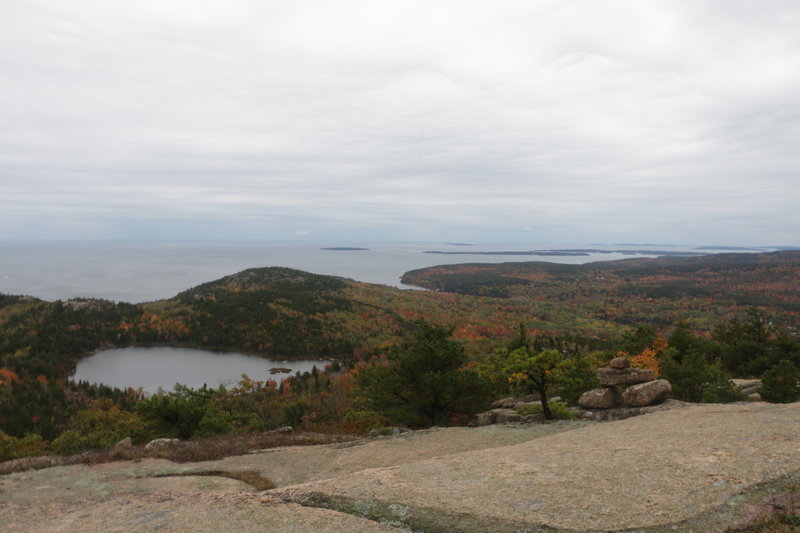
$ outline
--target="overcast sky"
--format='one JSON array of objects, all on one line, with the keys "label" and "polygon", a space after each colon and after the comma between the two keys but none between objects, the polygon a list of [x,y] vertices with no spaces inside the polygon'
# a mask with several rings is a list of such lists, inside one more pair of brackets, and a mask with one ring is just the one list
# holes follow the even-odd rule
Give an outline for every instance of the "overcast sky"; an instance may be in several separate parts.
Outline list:
[{"label": "overcast sky", "polygon": [[0,0],[0,238],[295,239],[352,242],[368,240],[452,240],[551,243],[623,242],[764,245],[800,245],[800,3],[793,0],[544,1],[396,0],[333,1],[161,0]]}]

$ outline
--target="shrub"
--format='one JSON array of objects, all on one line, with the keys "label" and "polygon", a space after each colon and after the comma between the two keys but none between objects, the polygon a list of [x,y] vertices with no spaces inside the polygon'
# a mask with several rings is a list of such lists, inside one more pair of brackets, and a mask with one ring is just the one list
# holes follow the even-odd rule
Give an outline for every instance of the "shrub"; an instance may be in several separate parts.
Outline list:
[{"label": "shrub", "polygon": [[143,421],[137,414],[123,410],[110,399],[100,399],[94,401],[90,407],[77,412],[70,420],[68,429],[51,442],[51,447],[57,454],[68,455],[90,450],[102,449],[111,447],[124,438],[131,437],[134,442],[142,442],[148,440],[151,436]]},{"label": "shrub", "polygon": [[776,365],[763,374],[762,385],[760,393],[764,400],[773,403],[790,403],[800,400],[800,370],[788,360],[782,360]]},{"label": "shrub", "polygon": [[451,330],[422,321],[413,323],[414,328],[413,337],[399,350],[390,357],[387,365],[374,363],[359,369],[356,378],[357,386],[369,409],[402,425],[416,427],[448,424],[459,415],[471,416],[484,406],[488,397],[488,388],[483,377],[471,368],[463,368],[467,358],[463,347],[451,338]]},{"label": "shrub", "polygon": [[[188,439],[200,430],[200,423],[208,413],[210,409],[210,403],[218,392],[205,386],[198,389],[194,389],[181,385],[176,385],[174,392],[160,392],[139,403],[136,407],[136,411],[146,422],[152,426],[154,431],[161,436]],[[208,430],[217,424],[209,423],[203,430]]]},{"label": "shrub", "polygon": [[28,434],[19,438],[8,435],[0,429],[0,461],[5,461],[19,458],[39,455],[43,455],[47,453],[47,442],[43,440],[41,436],[37,434]]},{"label": "shrub", "polygon": [[727,376],[720,372],[716,376],[714,381],[707,383],[702,395],[701,401],[704,403],[729,403],[739,401],[744,401],[748,400],[748,395],[739,390],[735,385]]},{"label": "shrub", "polygon": [[673,390],[671,396],[677,399],[690,402],[724,403],[745,400],[746,396],[736,389],[730,381],[718,362],[712,362],[701,352],[692,350],[685,353],[679,361],[674,352],[668,349],[661,362],[662,372],[662,377],[670,381]]},{"label": "shrub", "polygon": [[[575,418],[574,414],[570,411],[565,403],[557,401],[550,401],[548,404],[552,413],[553,413],[555,419],[571,419]],[[522,406],[517,409],[517,413],[523,416],[533,414],[543,414],[543,407],[538,403],[535,404],[530,404]]]}]

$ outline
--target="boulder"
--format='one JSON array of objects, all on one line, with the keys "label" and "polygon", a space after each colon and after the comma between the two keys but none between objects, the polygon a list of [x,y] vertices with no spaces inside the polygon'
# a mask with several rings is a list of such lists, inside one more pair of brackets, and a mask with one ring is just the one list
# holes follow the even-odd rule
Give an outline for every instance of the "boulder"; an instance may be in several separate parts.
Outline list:
[{"label": "boulder", "polygon": [[578,403],[580,407],[587,409],[605,409],[612,408],[622,403],[622,395],[620,391],[617,387],[608,387],[606,388],[594,389],[587,391],[579,398]]},{"label": "boulder", "polygon": [[605,386],[630,385],[652,381],[655,379],[653,371],[649,369],[633,368],[622,369],[612,368],[600,368],[597,372],[598,379],[601,385]]},{"label": "boulder", "polygon": [[752,393],[751,392],[748,396],[749,401],[755,402],[759,402],[763,401],[763,399],[760,393],[756,392]]},{"label": "boulder", "polygon": [[116,443],[113,449],[115,451],[121,451],[131,449],[133,448],[133,443],[131,437],[127,437]]},{"label": "boulder", "polygon": [[513,408],[517,401],[515,398],[509,397],[510,398],[505,398],[497,400],[492,403],[492,408],[504,408],[508,409]]},{"label": "boulder", "polygon": [[403,433],[411,431],[409,428],[398,426],[391,426],[378,429],[374,429],[369,432],[369,437],[392,436],[397,436]]},{"label": "boulder", "polygon": [[763,382],[759,379],[733,379],[731,380],[738,389],[742,392],[749,395],[749,394],[756,393],[760,391]]},{"label": "boulder", "polygon": [[611,360],[609,364],[610,367],[616,369],[626,369],[630,367],[630,359],[627,357],[616,357]]},{"label": "boulder", "polygon": [[494,413],[496,423],[520,422],[522,416],[513,409],[506,409],[502,408],[500,409],[494,409],[490,412]]},{"label": "boulder", "polygon": [[474,424],[476,426],[485,426],[490,425],[495,423],[496,418],[496,414],[492,411],[486,411],[488,412],[477,413]]},{"label": "boulder", "polygon": [[150,449],[163,446],[171,446],[180,443],[180,439],[174,438],[160,438],[152,440],[145,445],[145,449]]},{"label": "boulder", "polygon": [[657,380],[630,386],[623,392],[623,403],[628,406],[635,407],[639,407],[651,405],[664,401],[672,389],[670,382],[664,379]]}]

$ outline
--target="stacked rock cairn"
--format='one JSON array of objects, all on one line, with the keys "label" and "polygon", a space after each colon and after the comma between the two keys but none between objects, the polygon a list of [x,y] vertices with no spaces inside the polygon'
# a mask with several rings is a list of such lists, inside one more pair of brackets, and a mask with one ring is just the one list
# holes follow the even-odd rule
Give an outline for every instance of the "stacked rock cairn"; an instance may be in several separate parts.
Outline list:
[{"label": "stacked rock cairn", "polygon": [[624,356],[612,359],[608,367],[598,369],[597,376],[602,388],[589,390],[582,395],[578,402],[583,409],[607,409],[624,406],[629,407],[642,407],[656,404],[665,400],[672,389],[670,382],[664,379],[656,379],[652,369],[630,368],[630,358]]}]

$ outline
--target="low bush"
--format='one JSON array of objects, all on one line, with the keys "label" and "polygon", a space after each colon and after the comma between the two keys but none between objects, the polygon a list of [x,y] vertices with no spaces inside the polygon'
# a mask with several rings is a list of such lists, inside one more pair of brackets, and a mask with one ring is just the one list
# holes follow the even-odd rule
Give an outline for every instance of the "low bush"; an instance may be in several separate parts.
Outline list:
[{"label": "low bush", "polygon": [[[556,419],[570,419],[575,418],[574,414],[570,411],[565,403],[557,401],[548,402],[550,409]],[[523,416],[533,414],[543,414],[543,409],[540,403],[535,403],[522,406],[517,409],[517,413]]]},{"label": "low bush", "polygon": [[47,443],[39,434],[28,434],[19,438],[8,435],[0,429],[0,461],[4,461],[26,457],[41,455],[45,455],[48,451]]},{"label": "low bush", "polygon": [[764,400],[773,403],[790,403],[800,400],[800,370],[788,360],[782,360],[775,366],[763,374],[762,385],[760,393]]}]

